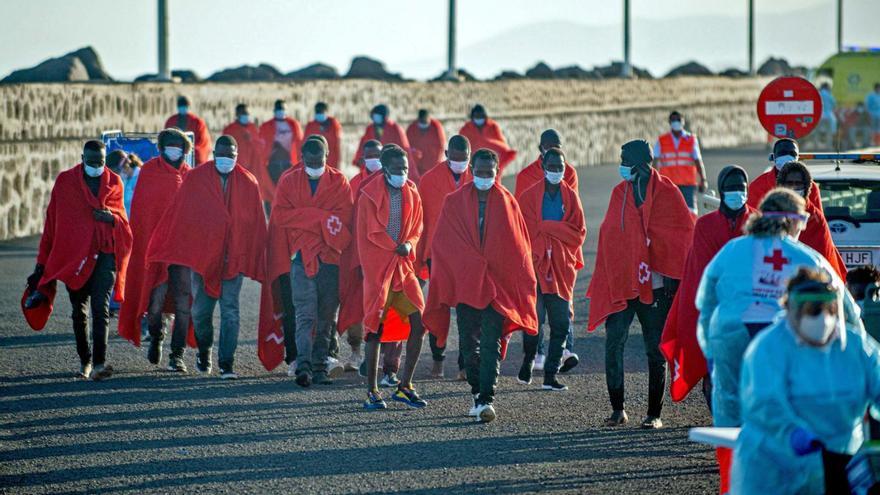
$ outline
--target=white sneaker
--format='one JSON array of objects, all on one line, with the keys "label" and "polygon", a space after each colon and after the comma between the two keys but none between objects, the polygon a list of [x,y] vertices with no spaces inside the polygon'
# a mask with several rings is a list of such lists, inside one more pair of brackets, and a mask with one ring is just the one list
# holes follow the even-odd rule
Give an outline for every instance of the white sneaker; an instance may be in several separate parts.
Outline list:
[{"label": "white sneaker", "polygon": [[290,363],[289,362],[287,374],[290,377],[295,377],[296,375],[296,362],[295,360]]},{"label": "white sneaker", "polygon": [[468,413],[468,416],[473,417],[477,417],[478,415],[478,408],[477,399],[479,395],[480,394],[474,394],[473,397],[473,404]]},{"label": "white sneaker", "polygon": [[541,354],[537,354],[534,363],[533,370],[536,371],[543,371],[544,369],[545,359],[545,355]]},{"label": "white sneaker", "polygon": [[494,421],[496,418],[496,412],[491,404],[481,404],[477,409],[477,421],[487,423]]},{"label": "white sneaker", "polygon": [[344,367],[346,371],[357,371],[360,365],[363,360],[363,357],[360,351],[353,351],[346,362]]},{"label": "white sneaker", "polygon": [[343,376],[345,371],[345,367],[343,365],[338,359],[329,356],[326,360],[327,371],[327,375],[331,378],[339,378]]},{"label": "white sneaker", "polygon": [[81,365],[80,371],[77,377],[84,379],[89,379],[92,371],[92,364],[88,363],[84,365]]},{"label": "white sneaker", "polygon": [[220,377],[221,380],[237,380],[239,377],[234,371],[230,370],[221,370]]}]

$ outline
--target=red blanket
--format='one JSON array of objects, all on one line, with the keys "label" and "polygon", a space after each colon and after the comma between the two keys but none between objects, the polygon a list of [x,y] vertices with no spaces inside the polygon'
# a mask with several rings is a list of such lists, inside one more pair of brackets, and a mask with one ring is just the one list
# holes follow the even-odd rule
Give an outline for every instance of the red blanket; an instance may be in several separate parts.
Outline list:
[{"label": "red blanket", "polygon": [[[402,188],[402,207],[399,241],[393,240],[386,231],[390,212],[390,197],[385,180],[369,180],[363,187],[358,203],[356,241],[364,279],[363,287],[364,333],[375,333],[384,322],[382,340],[388,342],[407,340],[409,333],[408,315],[399,315],[393,308],[386,314],[384,307],[390,291],[402,292],[421,313],[425,307],[421,289],[415,272],[416,252],[423,227],[422,222],[423,216],[421,202],[415,185],[409,181]],[[395,251],[398,244],[409,243],[412,249],[407,257],[399,256]]]},{"label": "red blanket", "polygon": [[[123,185],[119,176],[106,169],[101,177],[97,196],[93,195],[85,181],[82,163],[59,174],[52,189],[36,262],[44,266],[44,273],[36,288],[46,296],[54,295],[56,281],[62,281],[69,289],[77,290],[83,287],[92,275],[99,251],[114,254],[117,273],[114,289],[116,302],[122,302],[126,284],[126,272],[132,245],[132,233],[123,203]],[[97,209],[108,209],[115,217],[115,225],[95,220],[93,212]]]},{"label": "red blanket", "polygon": [[377,136],[375,124],[371,124],[366,127],[358,145],[357,151],[351,163],[357,167],[362,167],[361,160],[363,156],[363,148],[366,143],[371,140],[377,140],[384,145],[392,144],[396,144],[406,151],[408,155],[409,171],[408,175],[409,179],[417,183],[420,176],[413,150],[405,132],[401,126],[389,118],[384,124],[381,136]]},{"label": "red blanket", "polygon": [[670,383],[670,393],[673,401],[682,401],[694,386],[698,384],[708,372],[705,359],[697,341],[696,332],[699,313],[694,303],[697,291],[704,269],[715,255],[729,240],[741,236],[743,225],[754,210],[746,205],[746,211],[733,223],[719,211],[712,212],[698,219],[694,230],[693,243],[688,253],[682,279],[668,315],[661,339],[660,349],[670,364],[672,379]]},{"label": "red blanket", "polygon": [[[515,188],[515,195],[518,200],[523,193],[534,185],[544,181],[544,171],[541,162],[541,156],[519,172],[516,177]],[[578,178],[575,168],[566,162],[564,170],[564,176],[563,181],[571,187],[576,193],[578,190]]]},{"label": "red blanket", "polygon": [[512,331],[522,330],[532,335],[537,334],[536,297],[537,284],[531,254],[529,234],[524,219],[512,194],[496,183],[490,191],[485,209],[484,237],[481,243],[478,227],[478,198],[476,188],[471,184],[465,185],[449,195],[443,206],[434,236],[432,248],[432,263],[431,286],[428,292],[428,302],[423,320],[428,330],[437,337],[439,347],[445,345],[449,327],[450,309],[462,303],[480,309],[490,306],[504,317],[504,344]]},{"label": "red blanket", "polygon": [[227,280],[241,274],[259,282],[265,279],[266,222],[256,178],[238,164],[229,175],[226,191],[222,189],[220,176],[212,160],[189,172],[166,213],[159,222],[148,247],[146,262],[187,266],[204,278],[206,294],[219,299],[222,280]]},{"label": "red blanket", "polygon": [[633,183],[623,181],[614,188],[605,217],[600,227],[596,265],[586,295],[590,300],[588,330],[593,331],[612,314],[625,309],[628,301],[635,298],[646,304],[653,303],[652,276],[653,271],[674,279],[681,279],[688,249],[692,241],[695,219],[675,184],[652,169],[644,203],[637,209],[633,197]]},{"label": "red blanket", "polygon": [[550,221],[542,219],[542,207],[546,182],[542,181],[523,192],[518,200],[529,234],[533,262],[540,291],[545,294],[555,294],[568,301],[572,301],[577,272],[584,266],[582,248],[586,235],[585,219],[581,203],[576,191],[563,181],[557,194],[561,194],[564,211],[562,221]]},{"label": "red blanket", "polygon": [[311,192],[306,172],[300,168],[283,175],[279,182],[269,221],[266,257],[267,267],[267,283],[262,284],[258,342],[258,356],[267,370],[273,370],[284,358],[282,318],[284,310],[279,288],[279,278],[290,271],[292,256],[299,251],[307,274],[311,278],[318,272],[319,261],[339,265],[340,254],[351,242],[350,226],[352,211],[351,195],[347,180],[341,173],[329,167],[320,180],[314,196]]},{"label": "red blanket", "polygon": [[[272,202],[276,188],[276,184],[272,182],[271,178],[268,172],[268,164],[275,140],[277,120],[271,119],[262,124],[259,128],[259,135],[263,145],[263,148],[260,155],[262,161],[255,164],[255,167],[266,168],[265,172],[261,171],[261,175],[265,174],[267,181],[260,182],[261,190],[264,200]],[[291,131],[290,156],[290,165],[297,164],[300,160],[300,151],[303,138],[303,132],[299,122],[291,118],[287,117],[284,119]]]},{"label": "red blanket", "polygon": [[[209,160],[210,155],[213,145],[206,123],[202,118],[190,112],[186,117],[186,127],[180,130],[193,132],[194,136],[194,165],[199,165]],[[168,118],[165,123],[165,128],[179,127],[179,116],[176,114]]]},{"label": "red blanket", "polygon": [[413,149],[416,160],[409,166],[416,166],[421,177],[438,163],[444,160],[444,153],[446,142],[446,136],[442,124],[436,119],[429,119],[429,127],[423,130],[419,126],[416,120],[407,127],[406,134],[409,142]]},{"label": "red blanket", "polygon": [[830,263],[842,280],[845,280],[847,271],[845,263],[833,242],[830,232],[828,224],[820,207],[817,207],[815,203],[809,201],[806,206],[806,210],[810,217],[805,230],[799,235],[799,241],[812,248],[824,257]]},{"label": "red blanket", "polygon": [[461,175],[457,185],[446,160],[435,166],[424,175],[419,184],[419,193],[422,200],[423,212],[423,221],[424,227],[421,240],[418,247],[417,257],[420,276],[424,279],[428,277],[426,263],[431,256],[430,250],[432,239],[446,196],[460,187],[472,181],[472,175],[469,168]]},{"label": "red blanket", "polygon": [[223,129],[223,134],[231,136],[235,139],[238,147],[237,163],[251,173],[256,179],[259,185],[261,195],[266,202],[272,199],[266,196],[272,189],[272,184],[267,165],[268,157],[263,155],[265,145],[255,124],[251,123],[243,125],[237,122],[232,122]]},{"label": "red blanket", "polygon": [[[133,236],[133,244],[130,261],[128,266],[125,299],[119,311],[118,334],[139,347],[141,336],[141,320],[148,307],[152,290],[157,286],[167,281],[167,265],[156,264],[148,268],[146,257],[147,249],[150,239],[160,220],[171,203],[185,176],[191,169],[183,162],[178,170],[170,165],[160,156],[150,160],[142,167],[131,205],[131,225]],[[170,296],[166,298],[166,312],[173,312]]]},{"label": "red blanket", "polygon": [[476,126],[471,120],[464,124],[458,133],[468,139],[473,151],[483,148],[487,148],[495,152],[499,155],[499,172],[504,171],[502,170],[516,158],[516,151],[509,146],[503,134],[499,125],[493,119],[487,118],[485,123],[481,128]]},{"label": "red blanket", "polygon": [[[758,210],[760,203],[769,191],[776,187],[778,171],[775,167],[773,167],[757,177],[750,183],[748,188],[747,205]],[[823,210],[820,195],[819,186],[814,182],[812,182],[810,192],[806,201],[815,205],[821,210]]]},{"label": "red blanket", "polygon": [[306,126],[304,133],[305,139],[312,135],[322,135],[328,140],[329,153],[327,159],[327,165],[338,170],[341,160],[340,149],[340,145],[342,138],[342,125],[334,118],[328,116],[326,121],[322,124],[314,120],[309,122]]}]

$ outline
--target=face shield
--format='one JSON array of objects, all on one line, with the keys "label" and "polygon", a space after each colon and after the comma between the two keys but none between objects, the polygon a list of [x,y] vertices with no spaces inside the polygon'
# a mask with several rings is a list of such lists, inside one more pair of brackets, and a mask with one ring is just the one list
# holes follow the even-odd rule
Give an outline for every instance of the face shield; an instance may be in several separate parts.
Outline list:
[{"label": "face shield", "polygon": [[841,348],[845,348],[846,340],[844,313],[843,291],[841,287],[836,287],[834,282],[828,283],[811,280],[795,286],[789,291],[787,304],[788,322],[799,342],[812,347],[826,348],[836,340],[840,340]]}]

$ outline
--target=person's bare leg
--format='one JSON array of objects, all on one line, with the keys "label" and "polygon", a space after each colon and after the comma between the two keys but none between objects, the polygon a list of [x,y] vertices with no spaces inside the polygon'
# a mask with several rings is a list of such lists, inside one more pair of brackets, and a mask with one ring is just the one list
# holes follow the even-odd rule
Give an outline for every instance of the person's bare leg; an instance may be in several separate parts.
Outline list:
[{"label": "person's bare leg", "polygon": [[368,392],[378,393],[378,372],[379,358],[380,338],[378,333],[369,333],[365,339],[365,358],[367,370],[367,382]]},{"label": "person's bare leg", "polygon": [[424,333],[424,327],[421,318],[421,314],[417,312],[409,315],[410,331],[406,346],[406,357],[400,386],[404,388],[413,389],[412,382],[414,374],[422,348]]}]

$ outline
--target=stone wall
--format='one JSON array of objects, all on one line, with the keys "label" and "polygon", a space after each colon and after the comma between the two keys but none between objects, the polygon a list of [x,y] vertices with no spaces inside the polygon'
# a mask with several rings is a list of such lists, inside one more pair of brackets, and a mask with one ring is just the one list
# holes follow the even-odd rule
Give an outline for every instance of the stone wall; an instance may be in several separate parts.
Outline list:
[{"label": "stone wall", "polygon": [[755,117],[755,101],[766,80],[701,77],[658,80],[556,81],[522,81],[454,83],[390,83],[356,80],[287,83],[107,84],[28,84],[0,85],[0,240],[39,233],[50,189],[56,174],[78,162],[82,141],[99,136],[102,130],[157,131],[176,108],[175,96],[186,93],[193,102],[193,110],[205,118],[214,138],[233,117],[235,103],[246,102],[256,120],[270,119],[273,101],[281,97],[288,102],[288,112],[303,123],[310,118],[315,101],[327,101],[331,111],[344,125],[343,161],[349,162],[374,104],[382,102],[391,108],[391,117],[406,126],[423,106],[444,122],[448,136],[458,131],[473,104],[482,103],[503,128],[511,145],[521,153],[508,170],[513,173],[535,159],[538,133],[551,126],[561,131],[569,160],[580,166],[617,161],[620,144],[632,138],[653,139],[666,128],[666,117],[673,108],[685,113],[689,128],[700,136],[703,147],[722,147],[764,142],[765,135]]}]

